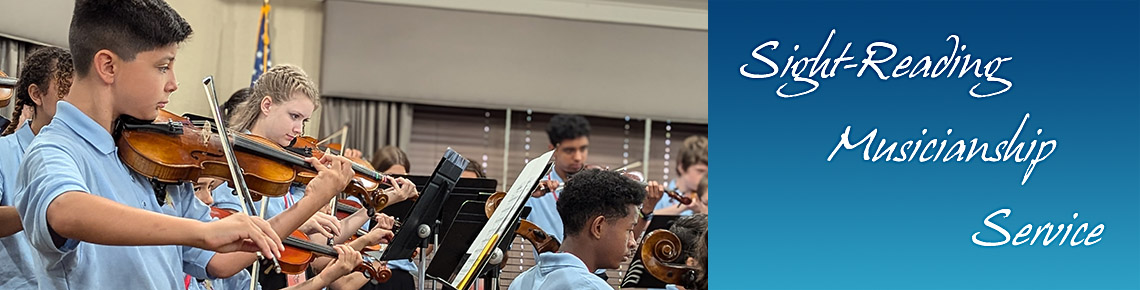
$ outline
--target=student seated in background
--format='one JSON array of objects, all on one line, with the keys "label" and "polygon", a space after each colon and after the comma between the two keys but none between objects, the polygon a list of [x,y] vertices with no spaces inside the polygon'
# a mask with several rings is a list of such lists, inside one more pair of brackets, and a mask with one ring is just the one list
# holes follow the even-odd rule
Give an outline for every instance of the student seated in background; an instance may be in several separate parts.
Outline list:
[{"label": "student seated in background", "polygon": [[[695,135],[685,139],[679,151],[678,158],[674,169],[678,176],[665,188],[668,190],[675,190],[687,195],[699,192],[699,184],[708,172],[708,137]],[[705,203],[692,202],[686,206],[678,201],[671,198],[663,198],[655,204],[653,213],[657,215],[690,215],[698,213],[707,213],[707,196],[699,196],[699,199],[706,199]]]}]

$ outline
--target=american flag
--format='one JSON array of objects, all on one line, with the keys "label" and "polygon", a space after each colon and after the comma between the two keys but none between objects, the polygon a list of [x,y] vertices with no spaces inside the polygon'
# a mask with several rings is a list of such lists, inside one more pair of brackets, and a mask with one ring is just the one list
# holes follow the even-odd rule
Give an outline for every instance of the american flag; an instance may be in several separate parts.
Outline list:
[{"label": "american flag", "polygon": [[272,66],[269,33],[269,13],[271,8],[268,2],[266,0],[261,8],[257,46],[257,49],[255,55],[254,70],[252,75],[251,86],[255,83],[262,73]]}]

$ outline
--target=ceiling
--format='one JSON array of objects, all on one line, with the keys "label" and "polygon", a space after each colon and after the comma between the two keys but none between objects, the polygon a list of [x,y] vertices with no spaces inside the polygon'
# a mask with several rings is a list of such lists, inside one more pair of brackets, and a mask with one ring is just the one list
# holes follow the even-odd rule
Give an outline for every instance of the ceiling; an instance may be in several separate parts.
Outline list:
[{"label": "ceiling", "polygon": [[577,20],[643,25],[708,31],[708,0],[702,0],[329,0],[392,4],[509,14],[536,16]]}]

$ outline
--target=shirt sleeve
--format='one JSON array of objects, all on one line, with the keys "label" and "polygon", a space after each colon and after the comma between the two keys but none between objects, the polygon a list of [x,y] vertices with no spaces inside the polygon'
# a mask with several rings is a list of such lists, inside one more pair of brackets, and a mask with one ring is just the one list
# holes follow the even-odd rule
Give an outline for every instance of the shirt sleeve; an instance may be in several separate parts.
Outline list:
[{"label": "shirt sleeve", "polygon": [[[214,220],[210,215],[209,207],[202,203],[194,194],[192,183],[182,183],[177,185],[172,185],[167,187],[167,194],[171,196],[176,209],[175,212],[181,217],[206,222],[210,222]],[[180,246],[183,264],[182,263],[183,272],[188,274],[198,279],[214,279],[215,277],[209,275],[207,268],[209,261],[215,256],[215,252],[198,248],[186,246]]]},{"label": "shirt sleeve", "polygon": [[192,276],[198,279],[215,279],[216,277],[209,275],[207,268],[209,261],[215,256],[215,252],[198,248],[187,246],[179,246],[181,251],[183,264],[182,265],[183,272]]},{"label": "shirt sleeve", "polygon": [[220,185],[212,191],[214,202],[214,206],[223,209],[232,210],[238,212],[243,212],[241,200],[239,197],[233,194],[234,190],[230,188],[228,182],[227,182]]},{"label": "shirt sleeve", "polygon": [[21,217],[25,233],[33,247],[42,253],[62,254],[74,250],[79,241],[70,239],[61,247],[56,247],[52,239],[47,221],[46,213],[49,205],[57,197],[64,193],[72,191],[90,193],[90,189],[86,185],[78,163],[71,154],[58,144],[51,144],[43,143],[38,146],[30,148],[21,164],[17,179],[17,186],[18,198],[15,203]]}]

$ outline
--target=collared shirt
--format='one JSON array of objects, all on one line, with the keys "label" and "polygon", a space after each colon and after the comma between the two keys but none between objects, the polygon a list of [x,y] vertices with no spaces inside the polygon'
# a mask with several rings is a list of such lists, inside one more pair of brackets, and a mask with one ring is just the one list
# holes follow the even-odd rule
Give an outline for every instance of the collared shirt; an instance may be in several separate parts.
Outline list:
[{"label": "collared shirt", "polygon": [[536,265],[516,277],[509,286],[509,290],[537,289],[550,290],[559,290],[564,289],[568,290],[589,289],[610,290],[614,288],[600,278],[589,271],[585,264],[577,257],[570,253],[541,253],[536,260]]},{"label": "collared shirt", "polygon": [[[672,198],[666,196],[661,198],[655,206],[654,211],[666,208],[679,206],[680,202]],[[667,190],[677,190],[676,180],[672,180],[665,189]],[[693,215],[693,210],[687,209],[677,214],[680,216],[689,216]],[[697,203],[698,201],[693,200]]]},{"label": "collared shirt", "polygon": [[26,236],[34,249],[40,266],[36,275],[42,289],[183,289],[186,272],[199,278],[207,276],[205,267],[215,253],[195,248],[174,245],[154,246],[108,246],[68,239],[60,248],[54,244],[47,224],[46,213],[50,202],[63,193],[75,191],[96,195],[130,207],[200,220],[209,219],[209,210],[200,203],[189,202],[196,199],[189,183],[174,187],[169,199],[174,204],[164,207],[156,200],[153,188],[145,178],[132,172],[119,159],[115,142],[105,129],[78,109],[65,101],[57,103],[57,113],[52,122],[44,128],[28,147],[17,178],[17,194],[15,204],[20,213]]},{"label": "collared shirt", "polygon": [[[34,270],[40,268],[37,263],[34,252],[23,231],[21,231],[6,237],[0,237],[0,265],[6,265],[0,268],[0,289],[38,289]],[[24,152],[34,137],[29,120],[19,129],[12,134],[0,138],[0,169],[0,206],[14,206],[16,178],[21,160]]]},{"label": "collared shirt", "polygon": [[[302,186],[291,186],[288,194],[276,197],[264,197],[260,200],[254,202],[255,209],[251,209],[260,213],[262,205],[262,201],[266,201],[265,210],[263,217],[267,220],[283,212],[288,208],[291,207],[305,195],[305,188]],[[243,212],[243,198],[235,194],[235,190],[229,186],[227,181],[212,191],[212,195],[214,199],[214,206],[219,208]]]},{"label": "collared shirt", "polygon": [[[556,238],[559,242],[564,241],[564,228],[562,220],[557,210],[557,199],[561,194],[561,190],[548,193],[540,197],[532,197],[528,199],[526,206],[530,206],[532,209],[529,215],[526,219],[533,223],[545,232]],[[548,180],[553,180],[559,182],[560,184],[564,183],[563,179],[552,169],[548,175]]]}]

